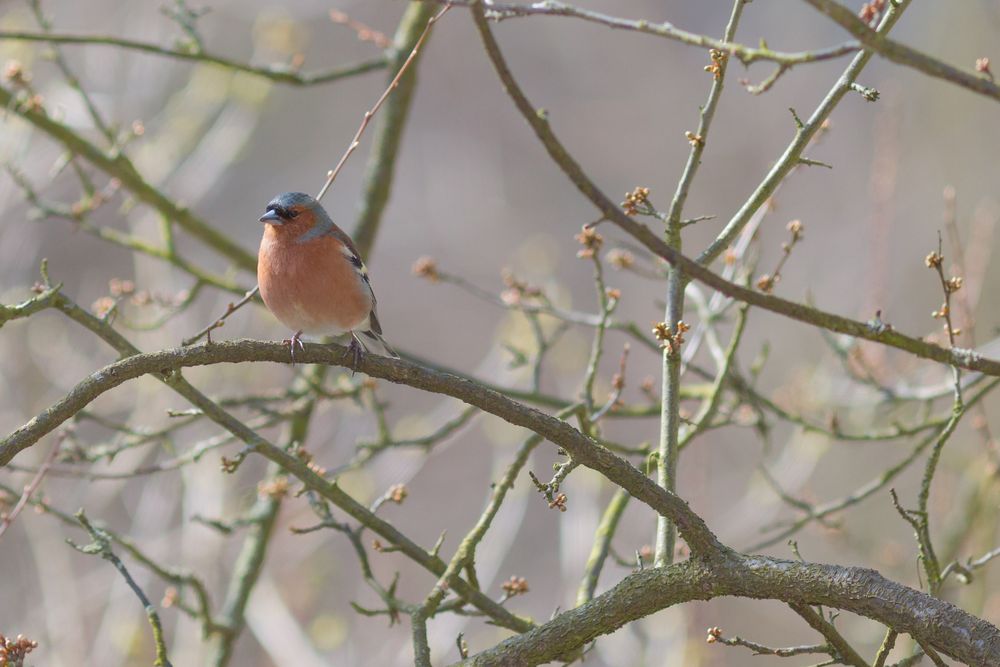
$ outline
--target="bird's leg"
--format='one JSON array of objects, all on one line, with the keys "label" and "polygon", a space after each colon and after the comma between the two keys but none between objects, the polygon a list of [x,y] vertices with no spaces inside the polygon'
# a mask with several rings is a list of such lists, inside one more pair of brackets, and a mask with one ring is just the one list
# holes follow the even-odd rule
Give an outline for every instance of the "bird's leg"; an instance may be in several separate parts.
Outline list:
[{"label": "bird's leg", "polygon": [[289,339],[284,339],[281,343],[289,345],[290,351],[291,362],[294,367],[295,363],[295,348],[297,347],[304,352],[304,345],[300,338],[303,332],[300,330],[293,334],[293,336]]},{"label": "bird's leg", "polygon": [[356,334],[352,330],[351,335],[351,341],[348,348],[349,351],[352,355],[352,374],[357,371],[364,356],[364,349]]}]

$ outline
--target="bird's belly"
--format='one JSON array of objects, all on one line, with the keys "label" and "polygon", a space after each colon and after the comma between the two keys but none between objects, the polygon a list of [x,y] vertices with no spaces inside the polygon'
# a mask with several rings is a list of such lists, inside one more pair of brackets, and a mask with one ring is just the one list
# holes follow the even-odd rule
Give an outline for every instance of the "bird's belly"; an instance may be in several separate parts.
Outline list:
[{"label": "bird's belly", "polygon": [[359,281],[352,271],[337,270],[337,265],[324,262],[312,262],[300,252],[289,258],[290,253],[272,248],[270,252],[262,248],[258,271],[258,280],[262,298],[269,309],[281,323],[293,330],[316,335],[337,335],[354,330],[366,330],[372,308],[370,293],[347,281]]}]

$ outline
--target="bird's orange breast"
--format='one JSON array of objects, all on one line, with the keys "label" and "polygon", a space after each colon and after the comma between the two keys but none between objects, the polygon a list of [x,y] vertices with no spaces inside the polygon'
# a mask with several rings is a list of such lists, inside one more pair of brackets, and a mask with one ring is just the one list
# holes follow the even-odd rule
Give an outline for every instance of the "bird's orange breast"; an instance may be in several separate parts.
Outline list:
[{"label": "bird's orange breast", "polygon": [[342,243],[332,237],[324,236],[300,243],[289,234],[279,231],[268,225],[265,230],[258,255],[258,281],[262,298],[269,309],[283,324],[293,330],[313,334],[337,335],[359,328],[364,329],[373,307],[371,290],[342,252]]}]

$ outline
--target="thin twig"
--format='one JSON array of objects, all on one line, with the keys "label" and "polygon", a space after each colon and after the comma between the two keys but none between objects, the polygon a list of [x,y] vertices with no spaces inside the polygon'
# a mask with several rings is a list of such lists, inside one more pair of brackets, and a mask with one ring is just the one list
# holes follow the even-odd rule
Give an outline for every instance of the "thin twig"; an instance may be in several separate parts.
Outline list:
[{"label": "thin twig", "polygon": [[189,338],[182,340],[182,346],[188,346],[198,342],[202,337],[207,337],[208,342],[211,342],[211,332],[221,327],[225,324],[225,320],[253,299],[259,292],[259,286],[256,286],[249,291],[237,302],[228,304],[225,312],[213,322]]},{"label": "thin twig", "polygon": [[24,31],[0,31],[0,40],[42,42],[58,44],[103,45],[182,60],[210,64],[264,78],[272,81],[304,87],[327,83],[385,68],[387,59],[381,57],[358,63],[309,73],[299,73],[284,65],[255,66],[199,50],[173,49],[145,42],[108,35],[81,35],[61,33],[35,33]]},{"label": "thin twig", "polygon": [[771,647],[736,636],[728,638],[723,636],[720,627],[709,628],[707,642],[714,644],[719,644],[732,647],[737,646],[744,647],[752,651],[754,655],[772,655],[778,657],[792,657],[801,655],[820,654],[832,655],[829,644],[822,644],[787,647]]},{"label": "thin twig", "polygon": [[48,454],[29,483],[25,486],[19,499],[9,513],[4,513],[0,519],[0,538],[2,536],[28,503],[42,481],[57,456],[66,434],[64,431],[56,437],[56,441]]},{"label": "thin twig", "polygon": [[401,78],[417,56],[420,48],[436,21],[452,8],[449,3],[436,15],[429,20],[423,32],[400,69],[372,108],[364,113],[362,122],[347,149],[334,169],[330,171],[324,184],[315,199],[321,200],[328,190],[350,156],[360,144],[360,139],[369,123],[392,92],[399,84]]},{"label": "thin twig", "polygon": [[78,521],[90,535],[93,542],[88,545],[81,546],[67,540],[73,547],[82,553],[100,556],[113,564],[139,599],[144,608],[152,630],[156,651],[156,658],[153,664],[157,667],[172,667],[167,655],[166,643],[159,616],[154,606],[130,574],[124,564],[114,553],[110,545],[110,540],[106,533],[92,525],[82,509],[74,515]]}]

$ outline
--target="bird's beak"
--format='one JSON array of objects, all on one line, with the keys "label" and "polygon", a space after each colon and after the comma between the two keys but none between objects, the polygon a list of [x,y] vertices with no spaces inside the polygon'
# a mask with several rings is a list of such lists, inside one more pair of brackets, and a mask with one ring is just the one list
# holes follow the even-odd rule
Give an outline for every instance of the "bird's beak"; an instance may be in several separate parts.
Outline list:
[{"label": "bird's beak", "polygon": [[259,219],[260,222],[270,224],[281,224],[284,222],[277,213],[273,210],[269,210],[262,216]]}]

